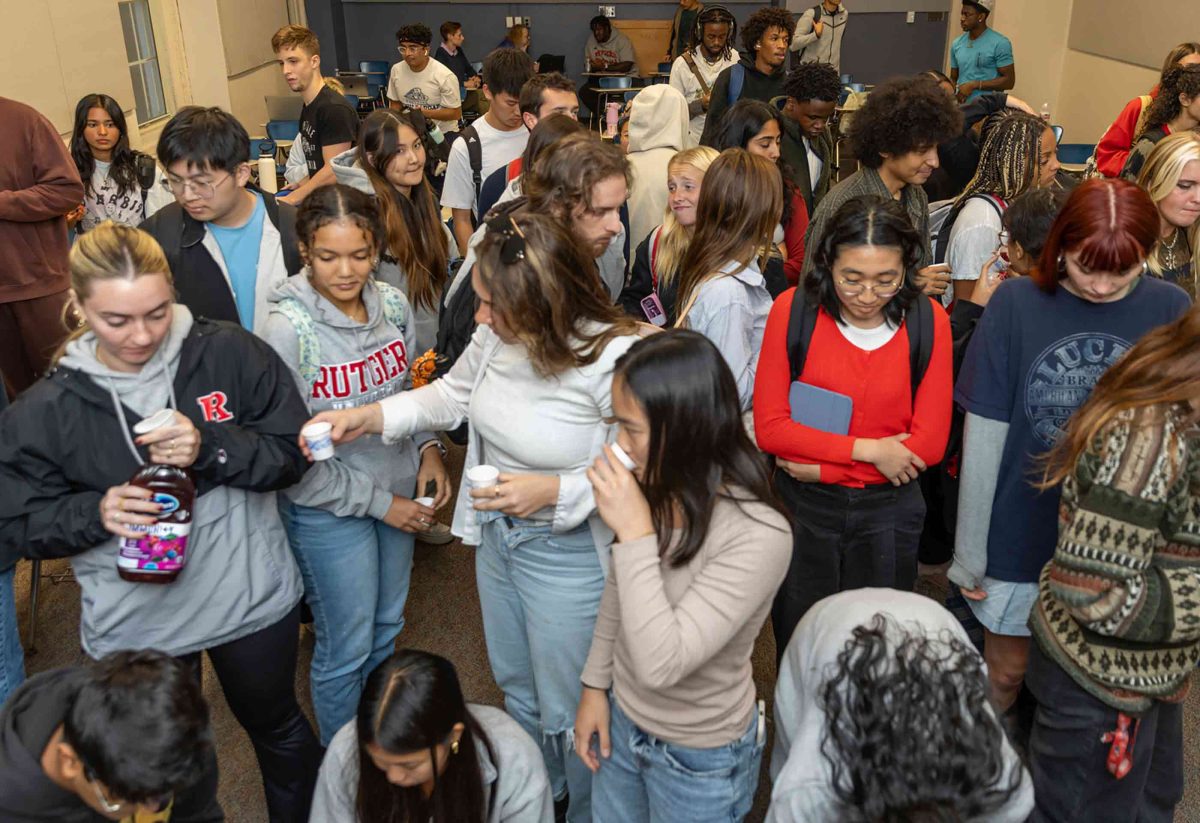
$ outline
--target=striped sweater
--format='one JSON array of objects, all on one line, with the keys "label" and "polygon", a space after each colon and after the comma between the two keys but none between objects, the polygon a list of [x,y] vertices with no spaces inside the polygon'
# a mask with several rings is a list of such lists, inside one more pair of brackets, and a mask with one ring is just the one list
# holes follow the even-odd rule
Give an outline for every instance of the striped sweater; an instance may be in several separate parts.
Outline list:
[{"label": "striped sweater", "polygon": [[1184,412],[1174,407],[1163,414],[1151,409],[1125,413],[1096,438],[1063,486],[1059,536],[1055,553],[1040,575],[1038,604],[1030,617],[1030,626],[1039,646],[1087,691],[1115,709],[1136,714],[1150,708],[1153,700],[1180,701],[1187,695],[1190,675],[1200,657],[1200,427],[1185,427]]}]

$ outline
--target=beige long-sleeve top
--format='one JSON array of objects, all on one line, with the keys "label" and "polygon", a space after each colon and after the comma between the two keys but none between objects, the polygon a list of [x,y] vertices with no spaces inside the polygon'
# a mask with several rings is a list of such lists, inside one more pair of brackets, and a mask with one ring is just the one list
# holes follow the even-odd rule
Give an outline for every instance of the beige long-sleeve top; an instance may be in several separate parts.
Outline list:
[{"label": "beige long-sleeve top", "polygon": [[[695,748],[711,748],[729,743],[744,735],[756,706],[750,659],[753,645],[790,562],[793,535],[786,518],[760,501],[718,499],[703,546],[687,565],[675,569],[659,556],[656,536],[613,545],[608,577],[582,682],[593,688],[611,689],[621,708],[639,728],[667,742]],[[737,490],[739,498],[749,497],[743,490]]]}]

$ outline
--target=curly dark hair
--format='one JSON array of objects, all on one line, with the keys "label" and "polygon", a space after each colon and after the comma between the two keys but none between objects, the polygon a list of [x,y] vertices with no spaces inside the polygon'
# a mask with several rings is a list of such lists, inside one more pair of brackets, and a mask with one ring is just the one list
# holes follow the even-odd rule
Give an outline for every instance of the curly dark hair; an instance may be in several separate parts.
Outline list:
[{"label": "curly dark hair", "polygon": [[910,631],[892,617],[879,613],[868,624],[856,627],[837,660],[836,670],[820,692],[827,720],[821,752],[832,767],[833,791],[850,813],[843,819],[873,823],[900,823],[904,821],[955,821],[987,817],[1007,803],[1020,786],[1022,771],[1014,768],[1006,777],[1003,730],[988,704],[988,682],[979,653],[948,631],[932,637]]},{"label": "curly dark hair", "polygon": [[422,23],[405,25],[398,29],[395,35],[397,43],[413,43],[428,46],[432,43],[432,33],[430,29]]},{"label": "curly dark hair", "polygon": [[842,89],[838,70],[829,64],[812,61],[807,61],[798,65],[787,74],[784,85],[784,92],[786,96],[800,102],[815,100],[826,102],[835,102],[839,99]]},{"label": "curly dark hair", "polygon": [[795,29],[795,22],[791,14],[782,7],[763,7],[752,13],[741,30],[741,38],[745,51],[752,58],[759,42],[768,29],[775,27],[780,28],[786,31],[789,43],[793,37]]},{"label": "curly dark hair", "polygon": [[883,162],[882,153],[901,155],[917,149],[945,142],[962,133],[963,117],[956,103],[927,75],[891,79],[874,89],[861,109],[853,114],[848,137],[850,151],[863,167],[878,168]]},{"label": "curly dark hair", "polygon": [[1159,130],[1181,113],[1183,106],[1179,99],[1181,94],[1193,98],[1200,95],[1200,65],[1174,66],[1163,77],[1159,94],[1147,109],[1142,130],[1136,135],[1135,140]]}]

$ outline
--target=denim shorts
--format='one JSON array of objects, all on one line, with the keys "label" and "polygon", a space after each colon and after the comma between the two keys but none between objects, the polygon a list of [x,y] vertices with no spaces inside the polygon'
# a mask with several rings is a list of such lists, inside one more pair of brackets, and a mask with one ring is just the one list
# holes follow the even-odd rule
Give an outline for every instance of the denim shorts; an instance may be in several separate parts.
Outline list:
[{"label": "denim shorts", "polygon": [[981,586],[988,596],[982,601],[965,599],[980,623],[993,634],[1020,637],[1030,637],[1028,621],[1038,596],[1038,583],[1002,581],[991,577],[985,577]]}]

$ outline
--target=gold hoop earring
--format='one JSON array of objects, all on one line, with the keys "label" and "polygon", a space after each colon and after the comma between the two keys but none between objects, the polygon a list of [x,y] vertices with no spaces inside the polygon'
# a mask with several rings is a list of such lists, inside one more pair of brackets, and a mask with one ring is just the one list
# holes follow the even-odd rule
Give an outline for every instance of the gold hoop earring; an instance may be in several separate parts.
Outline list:
[{"label": "gold hoop earring", "polygon": [[451,752],[453,755],[457,755],[459,751],[459,741],[456,739],[451,742],[450,747]]}]

